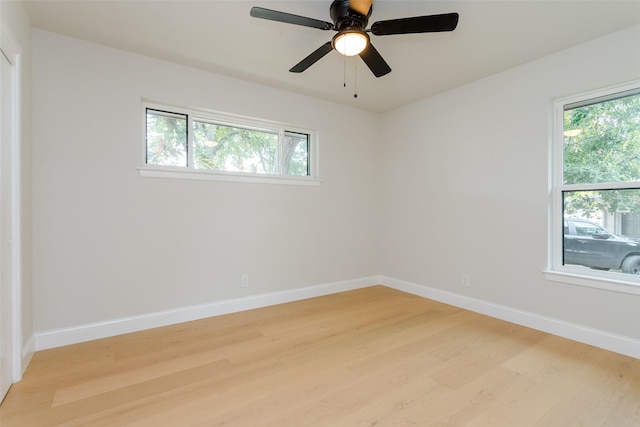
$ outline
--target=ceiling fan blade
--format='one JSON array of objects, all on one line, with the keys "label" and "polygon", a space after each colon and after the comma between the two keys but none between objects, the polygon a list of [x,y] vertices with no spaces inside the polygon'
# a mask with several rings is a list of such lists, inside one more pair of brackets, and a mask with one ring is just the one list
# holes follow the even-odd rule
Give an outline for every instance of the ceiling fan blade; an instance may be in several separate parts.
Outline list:
[{"label": "ceiling fan blade", "polygon": [[333,24],[323,21],[315,19],[292,14],[264,8],[260,7],[253,7],[250,11],[250,16],[257,18],[276,21],[280,22],[325,30],[333,29]]},{"label": "ceiling fan blade", "polygon": [[295,73],[300,73],[304,71],[323,57],[327,54],[333,50],[331,42],[327,42],[319,48],[317,49],[293,67],[288,71]]},{"label": "ceiling fan blade", "polygon": [[372,4],[373,0],[349,0],[348,4],[348,8],[364,16],[368,16],[371,9]]},{"label": "ceiling fan blade", "polygon": [[423,16],[397,19],[375,22],[371,28],[371,33],[377,36],[416,33],[452,31],[456,28],[459,17],[457,13],[444,14]]},{"label": "ceiling fan blade", "polygon": [[390,67],[370,42],[368,45],[359,55],[369,68],[376,77],[380,77],[385,75],[392,71]]}]

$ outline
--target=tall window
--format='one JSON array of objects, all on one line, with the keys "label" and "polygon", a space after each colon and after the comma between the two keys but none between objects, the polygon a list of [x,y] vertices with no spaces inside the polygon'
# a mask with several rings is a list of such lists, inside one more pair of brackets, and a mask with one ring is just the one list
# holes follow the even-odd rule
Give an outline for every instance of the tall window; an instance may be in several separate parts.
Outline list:
[{"label": "tall window", "polygon": [[552,269],[605,279],[613,279],[640,283],[640,83],[602,92],[556,102],[556,122],[554,142],[555,178],[554,234],[552,238]]},{"label": "tall window", "polygon": [[151,167],[176,167],[194,171],[222,173],[238,175],[257,175],[300,177],[311,177],[314,173],[311,160],[312,131],[253,119],[231,117],[199,111],[145,104],[145,163]]}]

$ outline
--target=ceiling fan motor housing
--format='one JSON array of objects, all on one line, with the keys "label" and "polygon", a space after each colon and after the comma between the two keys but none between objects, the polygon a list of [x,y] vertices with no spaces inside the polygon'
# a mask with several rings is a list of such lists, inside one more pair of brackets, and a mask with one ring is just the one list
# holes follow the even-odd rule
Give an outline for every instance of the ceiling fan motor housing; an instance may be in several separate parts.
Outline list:
[{"label": "ceiling fan motor housing", "polygon": [[370,7],[368,14],[365,16],[353,10],[349,7],[349,0],[334,0],[330,7],[330,16],[334,23],[334,28],[336,31],[340,31],[353,28],[363,30],[365,29],[372,11]]}]

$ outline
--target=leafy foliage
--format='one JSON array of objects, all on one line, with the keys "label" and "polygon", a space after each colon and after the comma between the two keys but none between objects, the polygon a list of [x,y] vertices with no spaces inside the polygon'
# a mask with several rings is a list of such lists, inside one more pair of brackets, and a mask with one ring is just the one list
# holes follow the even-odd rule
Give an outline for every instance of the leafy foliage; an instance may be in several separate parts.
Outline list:
[{"label": "leafy foliage", "polygon": [[274,133],[221,125],[194,120],[194,131],[193,135],[194,147],[194,168],[199,169],[274,174],[278,173],[278,135]]},{"label": "leafy foliage", "polygon": [[284,137],[283,158],[283,173],[290,175],[300,175],[302,176],[309,175],[309,166],[308,162],[309,154],[309,144],[308,135],[290,132],[286,132]]},{"label": "leafy foliage", "polygon": [[151,164],[169,166],[187,166],[187,116],[179,114],[169,113],[153,110],[147,110],[147,163]]},{"label": "leafy foliage", "polygon": [[[612,183],[640,181],[640,95],[636,94],[567,110],[564,114],[564,184]],[[588,215],[603,211],[611,213],[618,212],[627,212],[640,213],[640,190],[601,190],[599,191],[583,191],[569,192],[565,194],[565,214],[582,213]]]},{"label": "leafy foliage", "polygon": [[[309,175],[309,135],[288,131],[284,132],[281,148],[279,144],[280,135],[275,130],[260,130],[220,124],[194,118],[192,131],[193,147],[193,169],[266,174]],[[187,115],[147,109],[147,164],[188,167],[187,125],[189,121]]]}]

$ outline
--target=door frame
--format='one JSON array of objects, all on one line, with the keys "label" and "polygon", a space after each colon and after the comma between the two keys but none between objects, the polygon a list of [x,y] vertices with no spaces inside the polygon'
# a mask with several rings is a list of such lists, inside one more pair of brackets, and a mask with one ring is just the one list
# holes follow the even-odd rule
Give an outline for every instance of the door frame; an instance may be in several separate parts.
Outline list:
[{"label": "door frame", "polygon": [[13,383],[21,381],[23,372],[23,364],[22,293],[21,248],[22,248],[20,183],[21,170],[20,163],[21,155],[20,148],[22,119],[21,114],[21,103],[22,99],[21,84],[21,49],[12,34],[3,26],[0,35],[0,54],[4,54],[12,66],[12,81],[11,120],[12,124],[11,147],[11,181],[9,185],[11,202],[11,264],[12,274],[10,286],[11,302],[11,335],[12,356],[11,360]]}]

